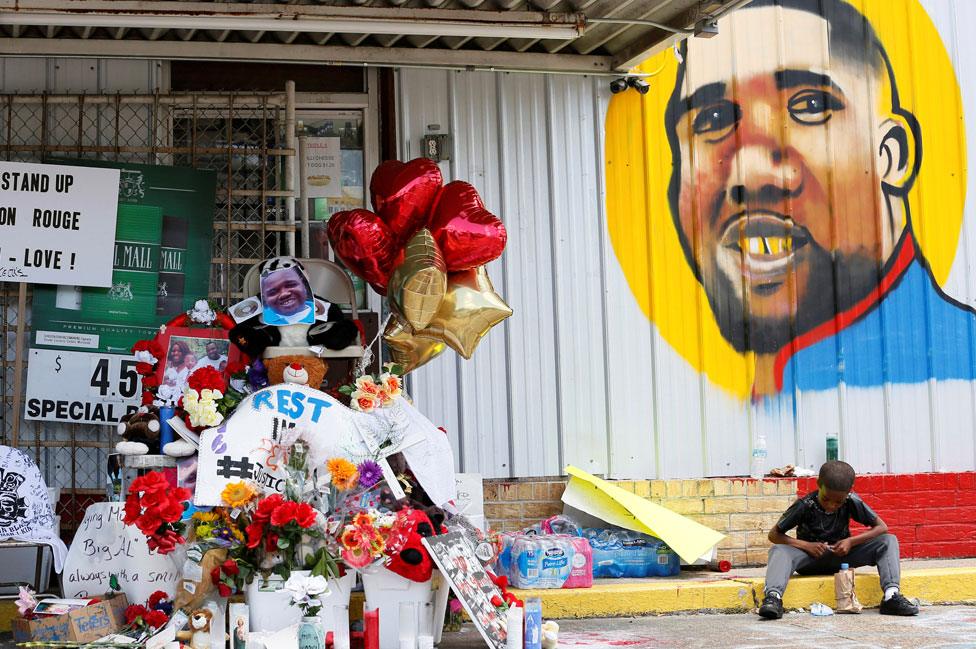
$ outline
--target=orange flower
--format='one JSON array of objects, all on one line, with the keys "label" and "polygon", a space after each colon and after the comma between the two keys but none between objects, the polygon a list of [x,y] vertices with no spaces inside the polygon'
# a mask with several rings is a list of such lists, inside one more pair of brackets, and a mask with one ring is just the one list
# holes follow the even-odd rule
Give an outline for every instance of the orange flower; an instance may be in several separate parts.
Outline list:
[{"label": "orange flower", "polygon": [[333,485],[339,487],[340,484],[347,484],[358,479],[358,473],[355,465],[350,461],[340,457],[335,457],[328,460],[327,467]]}]

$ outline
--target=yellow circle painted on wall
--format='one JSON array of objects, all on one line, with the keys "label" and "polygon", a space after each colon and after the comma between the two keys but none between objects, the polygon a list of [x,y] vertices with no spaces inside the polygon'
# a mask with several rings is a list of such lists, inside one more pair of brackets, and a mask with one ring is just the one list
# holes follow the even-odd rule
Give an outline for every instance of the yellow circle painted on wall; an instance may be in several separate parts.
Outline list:
[{"label": "yellow circle painted on wall", "polygon": [[[832,276],[817,277],[815,265],[791,267],[780,298],[772,281],[755,300],[742,297],[750,288],[737,287],[800,255],[799,250],[821,250],[827,260],[849,260],[836,281],[847,281],[865,259],[883,273],[910,219],[911,234],[940,286],[948,278],[959,240],[966,189],[966,143],[961,96],[950,58],[935,25],[917,0],[810,0],[808,5],[827,7],[832,23],[804,8],[804,0],[759,1],[759,6],[742,8],[721,19],[718,37],[689,40],[683,52],[669,49],[641,64],[640,71],[654,74],[648,95],[629,90],[612,97],[606,119],[607,225],[614,250],[636,300],[666,341],[692,366],[719,387],[744,399],[753,393],[757,361],[767,351],[736,343],[714,315],[726,308],[702,286],[713,278],[732,277],[725,290],[738,295],[745,317],[797,320],[812,291]],[[756,263],[735,267],[752,250]]]}]

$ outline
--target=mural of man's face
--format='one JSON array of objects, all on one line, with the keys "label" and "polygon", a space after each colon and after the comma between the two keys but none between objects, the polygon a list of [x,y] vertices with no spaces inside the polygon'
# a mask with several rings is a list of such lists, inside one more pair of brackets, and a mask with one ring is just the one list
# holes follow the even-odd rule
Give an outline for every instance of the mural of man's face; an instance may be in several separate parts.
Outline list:
[{"label": "mural of man's face", "polygon": [[900,211],[893,217],[883,187],[886,160],[879,153],[879,146],[899,124],[890,117],[891,91],[884,68],[852,60],[842,52],[826,51],[828,24],[823,18],[803,10],[766,7],[742,9],[728,16],[713,39],[689,39],[674,139],[680,149],[680,186],[672,208],[679,233],[693,260],[722,333],[737,350],[774,353],[792,338],[824,322],[869,294],[878,284],[880,272],[906,225]]}]

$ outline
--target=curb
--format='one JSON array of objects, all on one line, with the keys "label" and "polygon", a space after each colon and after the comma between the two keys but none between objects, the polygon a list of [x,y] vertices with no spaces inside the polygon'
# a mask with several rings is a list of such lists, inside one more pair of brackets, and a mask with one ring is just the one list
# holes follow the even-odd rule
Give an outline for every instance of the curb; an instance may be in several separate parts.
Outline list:
[{"label": "curb", "polygon": [[[631,580],[621,583],[617,580],[597,580],[591,589],[543,590],[510,589],[520,598],[537,597],[542,599],[544,615],[547,619],[614,617],[689,612],[746,612],[755,609],[761,600],[764,579],[733,576],[713,579],[665,579]],[[902,590],[907,597],[933,603],[976,603],[976,567],[939,568],[905,571],[902,575]],[[832,607],[836,605],[832,576],[799,577],[793,576],[784,598],[785,608],[807,608],[816,601]],[[856,575],[856,592],[862,604],[869,607],[880,605],[882,594],[876,573]]]}]

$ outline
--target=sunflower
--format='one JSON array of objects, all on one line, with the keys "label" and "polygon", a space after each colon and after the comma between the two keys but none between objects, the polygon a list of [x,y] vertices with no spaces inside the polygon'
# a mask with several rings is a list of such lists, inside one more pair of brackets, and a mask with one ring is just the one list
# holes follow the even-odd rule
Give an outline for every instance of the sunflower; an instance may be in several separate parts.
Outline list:
[{"label": "sunflower", "polygon": [[205,524],[217,522],[220,517],[219,513],[212,511],[198,511],[193,513],[192,519],[199,523],[203,523]]},{"label": "sunflower", "polygon": [[336,457],[327,461],[327,468],[332,480],[332,484],[343,490],[349,489],[355,486],[355,482],[358,478],[358,472],[355,464],[344,458]]},{"label": "sunflower", "polygon": [[228,507],[241,507],[247,504],[256,494],[255,488],[251,484],[242,481],[227,484],[221,493],[222,500]]}]

